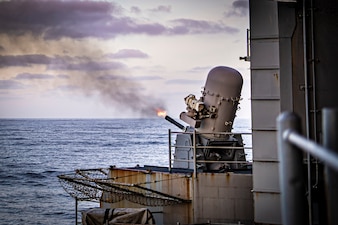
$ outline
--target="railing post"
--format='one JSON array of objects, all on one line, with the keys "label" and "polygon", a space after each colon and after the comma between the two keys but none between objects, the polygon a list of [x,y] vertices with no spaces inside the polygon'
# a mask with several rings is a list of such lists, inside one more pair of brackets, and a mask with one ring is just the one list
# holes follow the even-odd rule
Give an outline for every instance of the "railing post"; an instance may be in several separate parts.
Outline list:
[{"label": "railing post", "polygon": [[170,174],[172,170],[172,156],[171,145],[172,147],[171,142],[172,141],[171,138],[172,133],[171,135],[171,129],[169,129],[168,132],[168,137],[169,147],[168,145],[169,149],[168,148],[169,152],[169,163],[168,168]]},{"label": "railing post", "polygon": [[78,223],[78,200],[76,196],[75,198],[75,225],[79,224]]},{"label": "railing post", "polygon": [[[338,205],[338,172],[331,169],[326,165],[325,168],[325,179],[326,191],[327,195],[326,195],[328,214],[327,216],[329,225],[333,225],[338,224],[338,215],[337,211]],[[338,154],[338,141],[337,137],[338,119],[338,109],[331,109],[325,108],[322,112],[323,139],[323,146],[334,151]]]},{"label": "railing post", "polygon": [[303,167],[303,153],[289,142],[287,137],[288,131],[293,130],[299,132],[300,130],[300,118],[293,113],[285,112],[280,115],[277,119],[278,137],[279,177],[280,182],[281,200],[281,212],[283,225],[298,225],[307,224],[307,212],[305,191]]},{"label": "railing post", "polygon": [[196,131],[194,128],[193,135],[193,157],[194,173],[194,178],[197,178],[197,159],[196,155],[197,153],[196,138]]}]

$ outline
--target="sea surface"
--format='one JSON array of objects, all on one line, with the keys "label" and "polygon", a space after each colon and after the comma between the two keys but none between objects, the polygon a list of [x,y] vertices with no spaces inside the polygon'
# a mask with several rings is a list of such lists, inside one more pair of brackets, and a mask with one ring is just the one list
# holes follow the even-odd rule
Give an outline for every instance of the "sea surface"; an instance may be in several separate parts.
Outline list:
[{"label": "sea surface", "polygon": [[[75,200],[65,192],[56,176],[63,174],[70,173],[77,169],[107,168],[112,165],[120,167],[127,167],[141,165],[168,166],[168,129],[175,131],[181,131],[176,127],[164,119],[157,118],[153,119],[0,119],[0,224],[7,225],[15,224],[36,225],[58,224],[60,225],[75,224]],[[245,119],[236,119],[233,132],[250,132],[250,121]],[[92,207],[97,207],[99,203],[85,202],[79,202],[79,211]],[[251,146],[251,136],[244,136],[245,146]],[[251,155],[250,150],[246,158],[250,161]]]}]

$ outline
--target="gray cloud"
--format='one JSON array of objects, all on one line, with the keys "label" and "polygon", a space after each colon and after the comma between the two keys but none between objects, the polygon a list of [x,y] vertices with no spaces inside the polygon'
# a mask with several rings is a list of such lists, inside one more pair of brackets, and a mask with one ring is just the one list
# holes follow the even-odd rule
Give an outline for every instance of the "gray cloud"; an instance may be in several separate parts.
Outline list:
[{"label": "gray cloud", "polygon": [[41,54],[32,54],[28,55],[13,55],[15,56],[9,55],[1,55],[0,58],[0,68],[6,67],[17,66],[28,67],[32,65],[33,64],[48,64],[51,62],[51,58]]},{"label": "gray cloud", "polygon": [[69,75],[59,74],[61,75],[57,75],[56,77],[62,79],[70,79],[70,76]]},{"label": "gray cloud", "polygon": [[192,34],[213,33],[219,33],[223,32],[232,34],[237,33],[239,32],[239,28],[231,27],[221,23],[217,23],[209,21],[202,20],[182,19],[178,19],[170,21],[175,24],[172,29],[171,33],[174,34]]},{"label": "gray cloud", "polygon": [[211,66],[204,66],[202,67],[194,67],[187,71],[187,72],[194,73],[205,73],[211,70],[209,69],[213,67]]},{"label": "gray cloud", "polygon": [[150,10],[150,11],[157,12],[163,12],[170,13],[171,11],[171,6],[169,5],[159,5],[158,7],[151,9]]},{"label": "gray cloud", "polygon": [[106,75],[101,75],[96,77],[95,79],[98,81],[102,82],[107,81],[128,81],[128,80],[126,77],[122,76],[115,75],[109,74],[104,74]]},{"label": "gray cloud", "polygon": [[249,13],[249,0],[235,0],[232,5],[232,6],[231,10],[223,14],[227,17],[237,16],[238,17],[244,17],[248,15]]},{"label": "gray cloud", "polygon": [[183,79],[171,79],[173,80],[169,80],[165,83],[170,84],[174,84],[185,85],[187,84],[192,85],[199,84],[203,81],[199,80]]},{"label": "gray cloud", "polygon": [[67,91],[79,90],[81,88],[75,85],[61,85],[57,87],[56,90]]},{"label": "gray cloud", "polygon": [[113,58],[117,59],[115,58],[149,58],[149,56],[145,53],[139,50],[135,49],[122,49],[117,52],[116,53],[107,55],[107,57]]},{"label": "gray cloud", "polygon": [[132,80],[150,81],[155,80],[162,80],[163,78],[159,76],[138,76],[140,77],[136,77]]},{"label": "gray cloud", "polygon": [[132,13],[139,14],[141,13],[141,9],[138,7],[136,6],[134,6],[130,8],[130,10]]},{"label": "gray cloud", "polygon": [[[114,3],[102,1],[80,1],[76,0],[62,1],[48,1],[24,0],[22,1],[8,1],[0,2],[0,34],[14,35],[19,36],[30,33],[36,36],[41,36],[45,39],[51,39],[56,40],[65,37],[77,39],[92,37],[106,39],[113,38],[119,35],[137,34],[158,35],[178,35],[222,32],[231,33],[238,32],[237,28],[230,27],[221,23],[199,20],[179,19],[172,21],[174,26],[170,27],[154,22],[140,22],[135,18],[124,16],[122,8]],[[166,12],[170,12],[170,6],[162,6],[156,8],[157,11]],[[234,3],[234,8],[241,8],[241,2]],[[139,12],[137,8],[133,8],[133,12]]]},{"label": "gray cloud", "polygon": [[61,70],[80,71],[87,71],[85,72],[94,71],[103,71],[110,70],[121,69],[125,68],[125,65],[121,63],[117,62],[101,62],[89,60],[88,60],[84,62],[69,62],[49,64],[47,67],[47,70]]},{"label": "gray cloud", "polygon": [[21,73],[17,75],[16,75],[15,79],[20,80],[28,80],[37,79],[41,80],[50,79],[54,79],[54,76],[45,74],[37,74],[25,73]]},{"label": "gray cloud", "polygon": [[10,80],[0,80],[0,89],[7,89],[5,90],[12,89],[21,89],[25,88],[25,86],[19,82],[18,81]]},{"label": "gray cloud", "polygon": [[0,56],[0,68],[17,66],[22,67],[29,67],[33,65],[46,65],[47,70],[63,70],[94,71],[99,71],[108,70],[121,69],[125,68],[125,65],[119,62],[104,61],[102,62],[98,61],[94,61],[87,57],[80,57],[60,56],[50,57],[45,55],[39,54],[30,54],[28,55],[16,55],[14,56],[10,55],[6,55]]}]

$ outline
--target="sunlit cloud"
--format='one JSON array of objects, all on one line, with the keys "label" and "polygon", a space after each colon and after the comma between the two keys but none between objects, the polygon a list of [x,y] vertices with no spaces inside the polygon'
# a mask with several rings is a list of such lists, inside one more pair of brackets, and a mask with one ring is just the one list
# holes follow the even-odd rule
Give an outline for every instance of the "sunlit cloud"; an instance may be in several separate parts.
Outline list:
[{"label": "sunlit cloud", "polygon": [[149,55],[139,50],[135,49],[122,49],[117,52],[112,54],[106,56],[114,59],[129,58],[149,58]]}]

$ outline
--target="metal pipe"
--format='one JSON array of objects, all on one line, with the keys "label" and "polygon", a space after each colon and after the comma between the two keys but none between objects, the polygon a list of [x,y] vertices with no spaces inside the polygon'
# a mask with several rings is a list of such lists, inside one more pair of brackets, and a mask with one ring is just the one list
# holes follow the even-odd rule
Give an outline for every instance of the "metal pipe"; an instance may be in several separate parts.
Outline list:
[{"label": "metal pipe", "polygon": [[76,196],[75,199],[75,225],[79,224],[78,223],[78,217],[77,219],[78,213],[78,200]]},{"label": "metal pipe", "polygon": [[172,156],[171,145],[171,129],[169,129],[168,131],[168,135],[169,141],[168,139],[169,145],[169,165],[168,169],[170,173],[172,169],[172,161],[171,154]]},{"label": "metal pipe", "polygon": [[[306,26],[307,28],[306,19],[306,0],[303,0],[303,53],[304,75],[305,97],[306,129],[306,136],[309,140],[310,136],[309,125],[310,122],[309,117],[309,95],[308,88],[309,90],[308,77],[308,73],[307,66],[308,68],[307,51],[307,31]],[[307,157],[307,167],[308,181],[307,185],[308,189],[308,208],[309,214],[308,212],[309,220],[309,225],[312,225],[312,191],[311,176],[312,178],[311,171],[311,156],[308,152]]]},{"label": "metal pipe", "polygon": [[194,167],[194,177],[197,178],[197,167],[196,163],[197,161],[196,157],[197,153],[196,154],[197,150],[196,152],[197,148],[196,147],[196,131],[194,128],[193,137],[193,148],[194,156],[193,154],[194,163],[193,161]]},{"label": "metal pipe", "polygon": [[305,219],[306,213],[306,203],[303,169],[303,157],[302,152],[298,150],[290,143],[284,140],[284,134],[286,130],[292,129],[300,131],[300,121],[299,117],[292,113],[287,112],[280,115],[277,120],[278,134],[278,151],[280,163],[279,166],[279,174],[281,194],[282,225],[298,225],[307,224]]},{"label": "metal pipe", "polygon": [[[312,84],[312,100],[313,108],[312,112],[313,114],[313,135],[314,133],[313,139],[316,143],[317,141],[317,115],[318,109],[317,111],[316,91],[316,78],[315,67],[316,59],[315,54],[314,33],[314,11],[313,0],[311,0],[310,3],[310,7],[311,11],[310,15],[311,45],[311,64]],[[314,188],[316,188],[319,182],[319,176],[318,161],[316,161],[316,169],[315,182],[313,185]]]},{"label": "metal pipe", "polygon": [[[327,194],[326,198],[327,200],[327,206],[328,214],[327,216],[329,225],[333,225],[338,224],[338,214],[335,212],[338,207],[338,169],[336,172],[327,166],[325,166],[325,182]],[[338,153],[338,141],[337,137],[338,117],[338,110],[331,109],[325,108],[322,112],[323,141],[323,145],[327,148],[332,150],[332,153]]]},{"label": "metal pipe", "polygon": [[291,145],[292,144],[308,153],[322,161],[324,161],[326,165],[330,167],[332,169],[338,171],[338,154],[334,152],[334,151],[321,146],[314,142],[303,137],[293,130],[286,130],[283,134],[285,140],[289,141]]},{"label": "metal pipe", "polygon": [[[311,0],[311,21],[310,19],[311,27],[311,55],[312,61],[311,59],[312,64],[311,65],[312,81],[312,85],[313,101],[312,100],[313,108],[313,124],[314,134],[318,134],[317,133],[317,119],[316,115],[317,113],[316,94],[316,82],[315,65],[316,61],[314,47],[315,49],[314,38],[314,15],[313,0]],[[316,143],[317,142],[317,138],[316,135],[314,135],[313,139]]]}]

